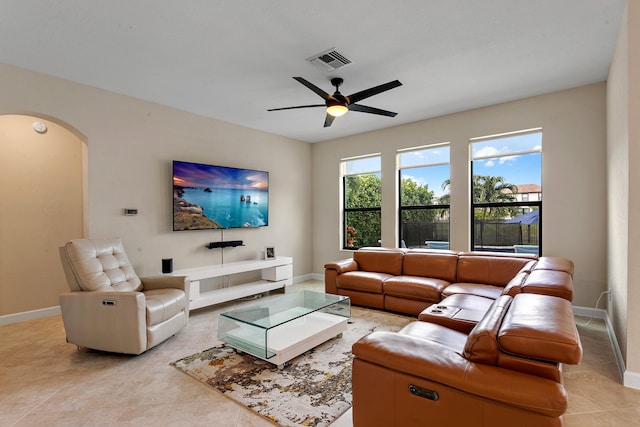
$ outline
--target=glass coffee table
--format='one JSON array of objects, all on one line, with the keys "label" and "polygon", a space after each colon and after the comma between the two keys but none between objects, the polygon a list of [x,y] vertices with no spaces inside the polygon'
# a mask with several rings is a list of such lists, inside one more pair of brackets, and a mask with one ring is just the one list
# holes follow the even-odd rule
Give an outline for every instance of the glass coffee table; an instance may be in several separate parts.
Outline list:
[{"label": "glass coffee table", "polygon": [[246,305],[241,308],[220,314],[218,320],[218,339],[233,348],[274,364],[283,369],[286,362],[328,340],[336,336],[340,336],[346,329],[347,322],[350,317],[350,299],[344,296],[308,291],[300,291],[271,298],[258,302]]}]

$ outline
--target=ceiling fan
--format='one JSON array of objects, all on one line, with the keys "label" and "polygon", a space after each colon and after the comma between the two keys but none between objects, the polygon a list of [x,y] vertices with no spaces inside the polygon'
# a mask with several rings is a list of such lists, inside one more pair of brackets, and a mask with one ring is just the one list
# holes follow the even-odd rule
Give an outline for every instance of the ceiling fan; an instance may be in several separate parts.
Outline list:
[{"label": "ceiling fan", "polygon": [[318,104],[287,107],[270,109],[266,111],[274,111],[305,108],[320,107],[326,107],[326,119],[325,117],[324,127],[330,127],[335,117],[343,116],[347,111],[355,111],[386,116],[395,117],[397,113],[363,105],[356,103],[362,100],[402,85],[397,79],[393,81],[345,96],[338,91],[343,82],[342,78],[336,77],[331,79],[331,83],[336,89],[335,93],[331,95],[301,77],[292,77],[297,81],[313,91],[325,100],[325,104]]}]

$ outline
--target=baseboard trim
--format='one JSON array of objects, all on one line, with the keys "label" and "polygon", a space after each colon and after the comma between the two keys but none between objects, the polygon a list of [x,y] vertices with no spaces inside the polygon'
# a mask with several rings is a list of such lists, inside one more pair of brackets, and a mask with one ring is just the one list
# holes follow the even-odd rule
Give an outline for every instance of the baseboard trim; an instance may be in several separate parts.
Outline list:
[{"label": "baseboard trim", "polygon": [[309,280],[313,279],[313,274],[305,274],[307,275],[297,276],[293,278],[293,283],[300,283]]},{"label": "baseboard trim", "polygon": [[[608,334],[612,347],[617,364],[620,376],[624,385],[630,387],[636,388],[640,388],[639,386],[634,386],[628,385],[625,379],[626,375],[626,368],[623,356],[612,324],[609,317],[608,313],[605,312],[605,322],[607,329]],[[640,382],[637,384],[640,385]]]},{"label": "baseboard trim", "polygon": [[636,389],[640,389],[640,373],[628,371],[629,370],[625,371],[623,376],[624,380],[623,381],[623,386]]},{"label": "baseboard trim", "polygon": [[5,325],[45,317],[61,314],[60,306],[51,307],[12,314],[0,316],[0,325]]},{"label": "baseboard trim", "polygon": [[601,319],[607,319],[607,314],[606,310],[587,307],[574,306],[573,311],[574,315],[596,318]]},{"label": "baseboard trim", "polygon": [[626,370],[625,362],[616,337],[615,332],[607,311],[603,309],[599,309],[583,307],[574,307],[574,315],[603,319],[605,323],[612,348],[617,365],[619,374],[622,384],[626,387],[637,389],[640,389],[640,373],[638,373]]}]

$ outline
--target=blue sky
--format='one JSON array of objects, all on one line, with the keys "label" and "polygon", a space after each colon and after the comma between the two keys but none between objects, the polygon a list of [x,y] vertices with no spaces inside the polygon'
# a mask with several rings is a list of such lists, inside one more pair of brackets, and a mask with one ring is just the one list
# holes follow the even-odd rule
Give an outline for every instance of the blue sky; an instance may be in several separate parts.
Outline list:
[{"label": "blue sky", "polygon": [[[474,160],[474,175],[503,176],[508,183],[519,185],[526,184],[534,184],[541,185],[542,154],[541,156],[542,132],[535,132],[513,135],[509,135],[475,141],[471,141],[471,155]],[[442,183],[450,177],[449,156],[449,145],[441,145],[420,150],[401,152],[399,168],[403,168],[402,177],[411,179],[422,185],[428,184],[429,190],[433,191],[437,197],[445,193],[441,187]],[[380,170],[380,161],[378,157],[353,160],[349,162],[350,169],[346,173],[361,173]]]},{"label": "blue sky", "polygon": [[502,176],[511,184],[534,184],[541,185],[542,156],[541,152],[542,146],[542,132],[537,132],[510,136],[476,142],[472,142],[472,156],[474,160],[474,174],[479,175]]},{"label": "blue sky", "polygon": [[[471,154],[474,159],[474,175],[501,176],[509,183],[518,185],[527,184],[534,184],[541,185],[541,132],[485,139],[471,144]],[[450,175],[449,165],[440,163],[449,163],[449,147],[444,146],[413,152],[400,153],[401,167],[420,165],[433,165],[402,170],[402,177],[412,179],[421,185],[428,184],[429,190],[433,191],[437,197],[445,193],[440,186]]]}]

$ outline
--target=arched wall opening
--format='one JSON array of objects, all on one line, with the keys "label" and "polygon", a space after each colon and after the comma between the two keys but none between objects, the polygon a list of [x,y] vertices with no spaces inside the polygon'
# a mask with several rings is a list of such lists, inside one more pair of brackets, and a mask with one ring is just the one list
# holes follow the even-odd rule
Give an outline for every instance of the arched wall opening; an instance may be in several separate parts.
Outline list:
[{"label": "arched wall opening", "polygon": [[86,138],[71,126],[56,119],[38,114],[0,114],[0,186],[3,190],[0,205],[0,316],[43,310],[57,310],[59,294],[68,290],[58,255],[58,247],[70,239],[84,237],[87,229],[87,149]]}]

